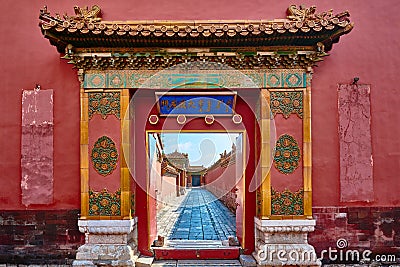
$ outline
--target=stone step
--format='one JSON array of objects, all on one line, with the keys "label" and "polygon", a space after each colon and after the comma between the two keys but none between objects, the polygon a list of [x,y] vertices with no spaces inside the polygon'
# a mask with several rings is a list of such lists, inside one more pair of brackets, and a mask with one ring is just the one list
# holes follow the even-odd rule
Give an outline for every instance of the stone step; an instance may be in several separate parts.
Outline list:
[{"label": "stone step", "polygon": [[152,267],[176,267],[177,265],[177,261],[175,260],[162,260],[158,261],[155,261],[152,265]]},{"label": "stone step", "polygon": [[223,244],[223,242],[222,241],[212,240],[167,240],[165,246],[165,247],[178,248],[176,249],[183,248],[193,248],[197,249],[208,248],[226,248],[227,246]]},{"label": "stone step", "polygon": [[135,264],[136,267],[151,267],[153,263],[154,259],[154,257],[152,257],[140,256],[137,260]]}]

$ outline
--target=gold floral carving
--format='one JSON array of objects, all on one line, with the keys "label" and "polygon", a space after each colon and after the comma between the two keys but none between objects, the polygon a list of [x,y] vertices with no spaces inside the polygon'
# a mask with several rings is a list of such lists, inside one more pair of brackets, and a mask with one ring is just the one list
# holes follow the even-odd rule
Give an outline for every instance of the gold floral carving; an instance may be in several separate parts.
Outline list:
[{"label": "gold floral carving", "polygon": [[119,189],[114,193],[109,192],[108,189],[104,189],[98,192],[94,191],[91,188],[89,191],[89,216],[117,216],[121,215],[121,189]]},{"label": "gold floral carving", "polygon": [[273,188],[271,188],[271,199],[272,215],[304,215],[304,191],[302,187],[297,191],[293,192],[287,189],[281,192],[277,191]]},{"label": "gold floral carving", "polygon": [[284,174],[289,174],[293,173],[298,166],[300,161],[301,155],[300,149],[297,142],[293,136],[285,134],[279,137],[276,143],[274,161],[274,165],[278,171]]},{"label": "gold floral carving", "polygon": [[102,136],[96,141],[92,150],[91,156],[93,164],[94,169],[100,174],[104,176],[110,175],[117,167],[118,157],[118,152],[115,144],[112,139],[106,136]]},{"label": "gold floral carving", "polygon": [[271,92],[271,111],[275,117],[276,114],[282,114],[285,119],[289,118],[290,114],[297,114],[298,118],[303,118],[303,93],[298,91],[292,92]]}]

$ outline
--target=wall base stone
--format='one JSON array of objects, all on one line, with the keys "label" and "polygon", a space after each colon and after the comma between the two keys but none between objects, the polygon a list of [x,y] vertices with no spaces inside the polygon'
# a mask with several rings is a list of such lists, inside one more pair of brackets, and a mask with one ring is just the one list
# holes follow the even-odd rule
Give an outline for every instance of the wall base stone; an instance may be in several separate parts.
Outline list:
[{"label": "wall base stone", "polygon": [[101,265],[112,266],[135,266],[135,262],[137,258],[137,228],[136,219],[129,220],[78,220],[79,230],[83,233],[85,233],[85,244],[79,247],[76,255],[76,259],[73,263],[73,266],[97,266]]},{"label": "wall base stone", "polygon": [[307,237],[308,233],[314,231],[315,220],[264,220],[255,218],[255,236],[256,242],[255,251],[253,255],[257,262],[257,266],[309,266],[321,266],[321,262],[317,258],[314,247],[308,244]]}]

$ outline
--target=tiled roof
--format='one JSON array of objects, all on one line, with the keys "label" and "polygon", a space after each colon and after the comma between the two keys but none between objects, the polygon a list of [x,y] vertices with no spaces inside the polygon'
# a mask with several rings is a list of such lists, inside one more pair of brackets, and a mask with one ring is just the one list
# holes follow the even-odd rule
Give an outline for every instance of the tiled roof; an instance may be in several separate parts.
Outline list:
[{"label": "tiled roof", "polygon": [[109,48],[172,47],[176,48],[183,47],[244,47],[265,46],[280,47],[284,46],[297,47],[316,47],[317,43],[322,43],[327,51],[331,50],[332,43],[337,42],[340,36],[351,31],[353,24],[349,19],[349,15],[347,11],[334,15],[331,10],[317,14],[314,7],[306,8],[293,5],[288,8],[288,14],[287,18],[268,21],[264,20],[246,20],[224,21],[199,20],[185,21],[102,21],[99,15],[101,11],[98,6],[94,6],[90,9],[82,9],[75,7],[75,16],[50,15],[46,7],[40,11],[40,25],[43,35],[47,38],[58,48],[59,52],[64,52],[68,44],[76,48]]},{"label": "tiled roof", "polygon": [[165,155],[169,159],[186,159],[188,158],[188,154],[183,153],[179,152],[176,150],[173,152]]},{"label": "tiled roof", "polygon": [[190,172],[201,172],[206,170],[207,169],[203,166],[189,166],[187,171]]}]

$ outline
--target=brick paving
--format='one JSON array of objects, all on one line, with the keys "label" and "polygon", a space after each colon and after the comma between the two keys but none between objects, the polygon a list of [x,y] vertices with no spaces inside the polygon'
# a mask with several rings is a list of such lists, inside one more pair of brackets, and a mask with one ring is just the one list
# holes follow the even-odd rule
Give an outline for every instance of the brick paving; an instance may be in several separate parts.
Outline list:
[{"label": "brick paving", "polygon": [[194,188],[188,190],[186,195],[175,199],[175,200],[162,208],[157,215],[158,235],[164,236],[168,240],[227,240],[229,236],[236,236],[236,222],[235,215],[228,209],[210,192],[202,188]]}]

